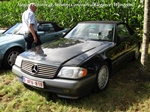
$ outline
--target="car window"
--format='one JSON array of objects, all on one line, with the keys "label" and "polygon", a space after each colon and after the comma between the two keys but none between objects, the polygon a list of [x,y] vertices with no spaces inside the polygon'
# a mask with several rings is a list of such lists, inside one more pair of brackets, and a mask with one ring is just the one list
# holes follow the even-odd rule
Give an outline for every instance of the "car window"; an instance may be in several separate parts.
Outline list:
[{"label": "car window", "polygon": [[[4,34],[24,34],[21,32],[25,30],[22,28],[22,23],[18,23],[12,27],[5,32]],[[55,32],[53,25],[50,23],[41,23],[43,24],[38,24],[38,31],[51,32]]]},{"label": "car window", "polygon": [[18,23],[12,27],[5,32],[4,34],[17,34],[22,26],[22,23]]},{"label": "car window", "polygon": [[117,29],[118,35],[120,38],[120,39],[125,37],[129,37],[130,35],[130,34],[126,25],[125,24],[121,24],[117,26]]},{"label": "car window", "polygon": [[44,24],[39,24],[38,27],[38,31],[50,32],[54,32],[55,31],[53,25],[50,23],[42,23]]},{"label": "car window", "polygon": [[86,39],[97,40],[101,40],[112,41],[113,37],[114,28],[114,24],[98,23],[80,23],[74,27],[65,37],[65,38],[80,39]]}]

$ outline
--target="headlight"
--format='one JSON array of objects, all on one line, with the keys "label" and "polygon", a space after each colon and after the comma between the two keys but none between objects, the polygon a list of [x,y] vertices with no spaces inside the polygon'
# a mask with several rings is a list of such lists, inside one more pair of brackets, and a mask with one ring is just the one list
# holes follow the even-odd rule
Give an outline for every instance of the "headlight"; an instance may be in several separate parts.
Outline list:
[{"label": "headlight", "polygon": [[69,78],[73,79],[77,79],[83,77],[87,75],[87,70],[83,68],[77,67],[63,67],[60,71],[58,75],[58,77]]},{"label": "headlight", "polygon": [[16,60],[15,61],[15,65],[19,67],[21,67],[22,59],[22,57],[21,56],[17,56]]}]

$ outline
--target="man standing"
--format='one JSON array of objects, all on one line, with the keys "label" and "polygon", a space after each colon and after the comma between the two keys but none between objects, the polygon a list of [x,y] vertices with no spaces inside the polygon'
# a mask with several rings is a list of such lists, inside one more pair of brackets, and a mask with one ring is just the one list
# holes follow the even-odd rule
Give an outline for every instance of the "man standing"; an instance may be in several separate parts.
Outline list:
[{"label": "man standing", "polygon": [[[25,36],[25,40],[27,44],[27,49],[31,49],[32,45],[33,42],[36,46],[38,46],[42,44],[42,43],[37,33],[37,22],[34,14],[36,10],[36,5],[35,3],[31,3],[28,5],[28,9],[25,11],[24,12],[22,16],[22,20],[23,26],[22,26]],[[38,49],[39,49],[39,47],[35,47]]]}]

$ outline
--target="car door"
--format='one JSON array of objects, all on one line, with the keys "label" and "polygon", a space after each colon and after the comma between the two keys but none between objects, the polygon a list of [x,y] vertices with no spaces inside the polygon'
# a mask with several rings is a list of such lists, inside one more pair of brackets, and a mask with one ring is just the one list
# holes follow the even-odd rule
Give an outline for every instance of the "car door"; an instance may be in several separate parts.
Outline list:
[{"label": "car door", "polygon": [[111,49],[111,53],[109,54],[111,58],[113,63],[112,64],[114,65],[112,66],[114,70],[116,70],[123,66],[126,63],[132,58],[130,54],[132,50],[133,43],[131,43],[131,37],[132,35],[128,27],[125,23],[121,23],[117,25],[116,28],[115,40],[115,44],[113,48]]}]

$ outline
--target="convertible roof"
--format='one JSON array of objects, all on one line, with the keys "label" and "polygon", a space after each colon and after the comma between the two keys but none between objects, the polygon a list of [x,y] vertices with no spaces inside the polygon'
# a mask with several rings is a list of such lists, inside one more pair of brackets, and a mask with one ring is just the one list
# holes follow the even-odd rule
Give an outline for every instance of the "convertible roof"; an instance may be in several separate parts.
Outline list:
[{"label": "convertible roof", "polygon": [[38,21],[38,23],[55,23],[56,25],[56,22],[48,21]]},{"label": "convertible roof", "polygon": [[84,21],[79,23],[103,23],[110,24],[114,24],[125,23],[122,21]]}]

